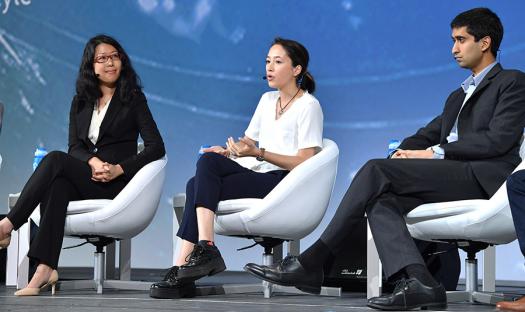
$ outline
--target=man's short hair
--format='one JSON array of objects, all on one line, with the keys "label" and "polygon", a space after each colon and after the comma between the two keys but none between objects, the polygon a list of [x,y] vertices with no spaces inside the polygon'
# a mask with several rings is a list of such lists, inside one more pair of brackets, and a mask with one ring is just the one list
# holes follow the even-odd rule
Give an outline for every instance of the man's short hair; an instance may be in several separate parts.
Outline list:
[{"label": "man's short hair", "polygon": [[487,8],[475,8],[461,13],[454,18],[451,23],[451,27],[452,29],[466,26],[467,32],[475,38],[476,42],[487,36],[491,37],[491,51],[495,58],[502,40],[504,31],[503,26],[498,16],[494,12]]}]

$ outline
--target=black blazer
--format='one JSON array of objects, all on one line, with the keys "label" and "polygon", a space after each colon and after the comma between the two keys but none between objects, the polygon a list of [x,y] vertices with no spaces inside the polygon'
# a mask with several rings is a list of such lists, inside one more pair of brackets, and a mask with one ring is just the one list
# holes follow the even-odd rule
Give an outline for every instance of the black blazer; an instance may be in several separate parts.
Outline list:
[{"label": "black blazer", "polygon": [[[500,64],[496,64],[488,73],[465,104],[458,117],[465,95],[464,90],[460,88],[451,93],[446,102],[443,112],[424,127],[418,130],[416,134],[403,140],[400,149],[424,149],[437,144],[445,150],[445,159],[469,162],[478,181],[489,196],[493,195],[513,170],[521,161],[519,154],[520,142],[525,124],[525,74],[517,70],[503,70]],[[451,143],[447,143],[447,138],[455,122],[457,116],[459,140]]]},{"label": "black blazer", "polygon": [[[102,160],[112,164],[120,164],[124,172],[124,179],[129,180],[145,165],[164,156],[165,152],[164,144],[156,124],[148,107],[146,99],[142,92],[136,90],[130,101],[125,102],[120,99],[116,90],[101,125],[98,140],[95,146],[88,138],[88,133],[95,103],[89,103],[77,96],[73,99],[70,112],[69,137],[69,148],[68,153],[76,158],[86,162],[95,155]],[[141,153],[137,154],[137,142],[139,133],[143,140],[145,148]]]}]

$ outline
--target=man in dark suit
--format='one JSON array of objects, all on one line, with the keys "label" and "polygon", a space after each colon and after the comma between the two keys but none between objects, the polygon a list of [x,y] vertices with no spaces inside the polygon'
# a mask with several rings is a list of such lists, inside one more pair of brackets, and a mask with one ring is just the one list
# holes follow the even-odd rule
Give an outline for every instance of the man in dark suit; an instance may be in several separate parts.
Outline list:
[{"label": "man in dark suit", "polygon": [[459,88],[449,95],[442,113],[415,134],[405,139],[389,159],[377,159],[368,161],[357,174],[339,206],[334,217],[318,241],[297,257],[287,257],[281,262],[271,266],[247,265],[244,269],[261,278],[280,285],[292,285],[309,292],[319,293],[323,278],[323,263],[343,248],[351,248],[351,230],[363,215],[367,215],[385,274],[396,284],[393,294],[369,299],[368,305],[375,308],[389,310],[403,310],[424,307],[446,308],[446,295],[444,287],[437,283],[430,274],[407,229],[403,216],[419,205],[425,203],[491,197],[520,161],[519,148],[525,122],[525,73],[513,70],[504,70],[496,61],[497,52],[503,36],[503,27],[497,15],[485,8],[477,8],[459,14],[451,23],[453,45],[452,54],[460,66],[473,72]]}]

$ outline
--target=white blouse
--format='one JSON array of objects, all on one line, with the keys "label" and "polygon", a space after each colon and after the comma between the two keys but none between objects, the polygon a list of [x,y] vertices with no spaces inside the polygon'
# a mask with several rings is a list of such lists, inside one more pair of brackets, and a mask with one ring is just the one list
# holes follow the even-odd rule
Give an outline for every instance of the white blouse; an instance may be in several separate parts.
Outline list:
[{"label": "white blouse", "polygon": [[94,145],[97,143],[101,124],[104,118],[111,101],[111,98],[102,109],[103,110],[98,111],[96,102],[94,106],[94,107],[91,121],[88,134],[88,137],[90,140]]},{"label": "white blouse", "polygon": [[[323,135],[323,114],[319,101],[312,95],[305,91],[303,95],[294,102],[289,109],[276,120],[276,107],[279,96],[279,91],[265,92],[261,98],[249,125],[245,133],[246,136],[258,142],[259,148],[265,148],[267,151],[284,155],[292,156],[296,155],[299,149],[315,147],[321,148]],[[266,161],[260,162],[256,161],[254,157],[245,157],[238,160],[242,165],[258,172],[265,172],[273,170],[281,170],[283,169]]]}]

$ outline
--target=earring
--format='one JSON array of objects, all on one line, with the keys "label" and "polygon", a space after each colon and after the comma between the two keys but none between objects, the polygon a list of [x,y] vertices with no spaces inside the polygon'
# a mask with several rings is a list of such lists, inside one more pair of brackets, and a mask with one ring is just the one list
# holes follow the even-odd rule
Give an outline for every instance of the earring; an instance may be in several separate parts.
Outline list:
[{"label": "earring", "polygon": [[302,83],[304,75],[301,75],[299,79],[297,79],[297,85],[300,86],[302,85]]}]

